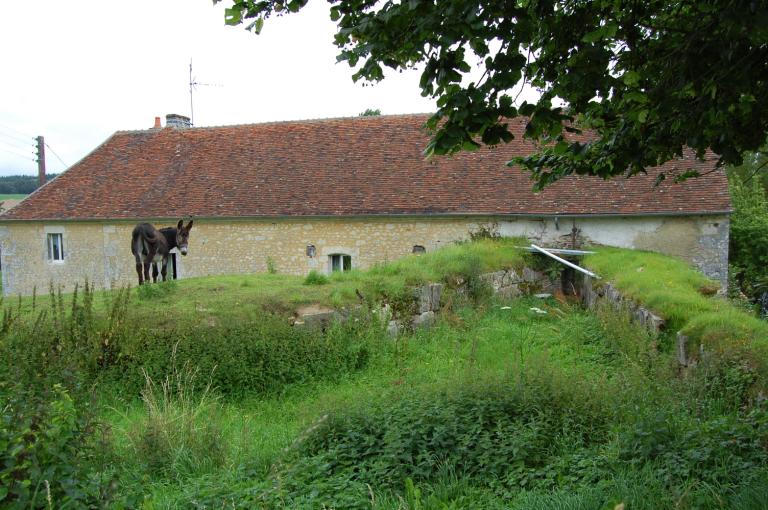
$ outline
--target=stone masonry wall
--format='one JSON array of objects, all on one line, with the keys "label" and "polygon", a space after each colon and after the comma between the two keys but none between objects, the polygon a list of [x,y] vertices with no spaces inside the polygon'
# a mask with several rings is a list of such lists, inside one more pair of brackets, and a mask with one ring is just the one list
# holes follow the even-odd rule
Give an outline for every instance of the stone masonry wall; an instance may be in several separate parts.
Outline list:
[{"label": "stone masonry wall", "polygon": [[[189,256],[177,256],[177,273],[180,278],[220,274],[265,272],[268,258],[279,272],[302,275],[313,269],[324,273],[330,272],[330,254],[351,255],[352,267],[364,269],[378,262],[393,260],[412,253],[414,245],[422,246],[429,252],[459,240],[465,240],[481,226],[491,227],[504,236],[521,235],[548,246],[565,245],[574,222],[570,219],[526,218],[457,217],[451,218],[350,219],[244,220],[196,220],[191,234]],[[75,282],[82,282],[86,277],[98,286],[108,288],[112,285],[136,284],[135,264],[130,251],[130,237],[134,222],[32,222],[26,223],[0,222],[0,258],[4,295],[31,294],[34,287],[44,292],[51,281],[71,291]],[[710,276],[724,282],[727,274],[728,218],[691,216],[670,218],[581,218],[575,220],[582,239],[607,245],[654,250],[686,258]],[[46,233],[63,233],[65,260],[60,262],[47,261]],[[315,257],[307,256],[307,245],[315,246]],[[157,222],[156,227],[171,226],[172,222]]]}]

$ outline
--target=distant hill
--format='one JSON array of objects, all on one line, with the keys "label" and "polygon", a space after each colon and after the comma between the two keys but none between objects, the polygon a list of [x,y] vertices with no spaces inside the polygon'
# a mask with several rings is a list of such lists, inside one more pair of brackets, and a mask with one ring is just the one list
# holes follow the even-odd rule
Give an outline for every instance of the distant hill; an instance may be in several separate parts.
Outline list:
[{"label": "distant hill", "polygon": [[[7,194],[13,194],[26,195],[32,193],[38,186],[38,180],[37,176],[29,175],[14,175],[10,176],[0,176],[0,195]],[[47,180],[52,180],[59,174],[47,174]]]}]

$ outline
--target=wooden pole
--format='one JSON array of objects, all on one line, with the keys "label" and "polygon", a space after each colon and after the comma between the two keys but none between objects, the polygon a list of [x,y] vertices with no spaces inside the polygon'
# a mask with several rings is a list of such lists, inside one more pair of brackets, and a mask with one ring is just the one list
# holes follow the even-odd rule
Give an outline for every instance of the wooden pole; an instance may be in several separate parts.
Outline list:
[{"label": "wooden pole", "polygon": [[37,152],[38,172],[39,186],[45,185],[46,180],[45,153],[45,144],[43,136],[37,136]]}]

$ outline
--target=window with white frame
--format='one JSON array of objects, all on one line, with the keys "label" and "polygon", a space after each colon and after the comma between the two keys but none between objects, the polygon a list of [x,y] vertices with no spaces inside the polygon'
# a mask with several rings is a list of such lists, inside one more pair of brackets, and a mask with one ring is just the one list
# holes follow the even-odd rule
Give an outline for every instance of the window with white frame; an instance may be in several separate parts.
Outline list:
[{"label": "window with white frame", "polygon": [[352,267],[351,260],[351,256],[343,254],[333,254],[329,256],[330,260],[331,272],[341,271],[350,271]]},{"label": "window with white frame", "polygon": [[63,233],[47,233],[47,239],[48,261],[54,261],[63,262],[64,260]]}]

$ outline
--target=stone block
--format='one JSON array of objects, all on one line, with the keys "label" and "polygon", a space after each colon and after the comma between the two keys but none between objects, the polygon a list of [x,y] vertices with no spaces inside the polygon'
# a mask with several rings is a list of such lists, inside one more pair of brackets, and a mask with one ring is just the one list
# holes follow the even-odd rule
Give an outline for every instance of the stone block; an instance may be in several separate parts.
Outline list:
[{"label": "stone block", "polygon": [[432,326],[436,321],[436,316],[434,312],[430,310],[417,315],[413,316],[412,321],[412,327],[415,329],[424,328],[428,328]]},{"label": "stone block", "polygon": [[402,332],[403,328],[401,322],[396,320],[389,320],[387,327],[387,334],[392,337],[396,337]]},{"label": "stone block", "polygon": [[417,309],[419,313],[424,313],[430,311],[435,311],[439,310],[443,284],[431,283],[418,288],[414,290],[414,294],[417,304]]}]

